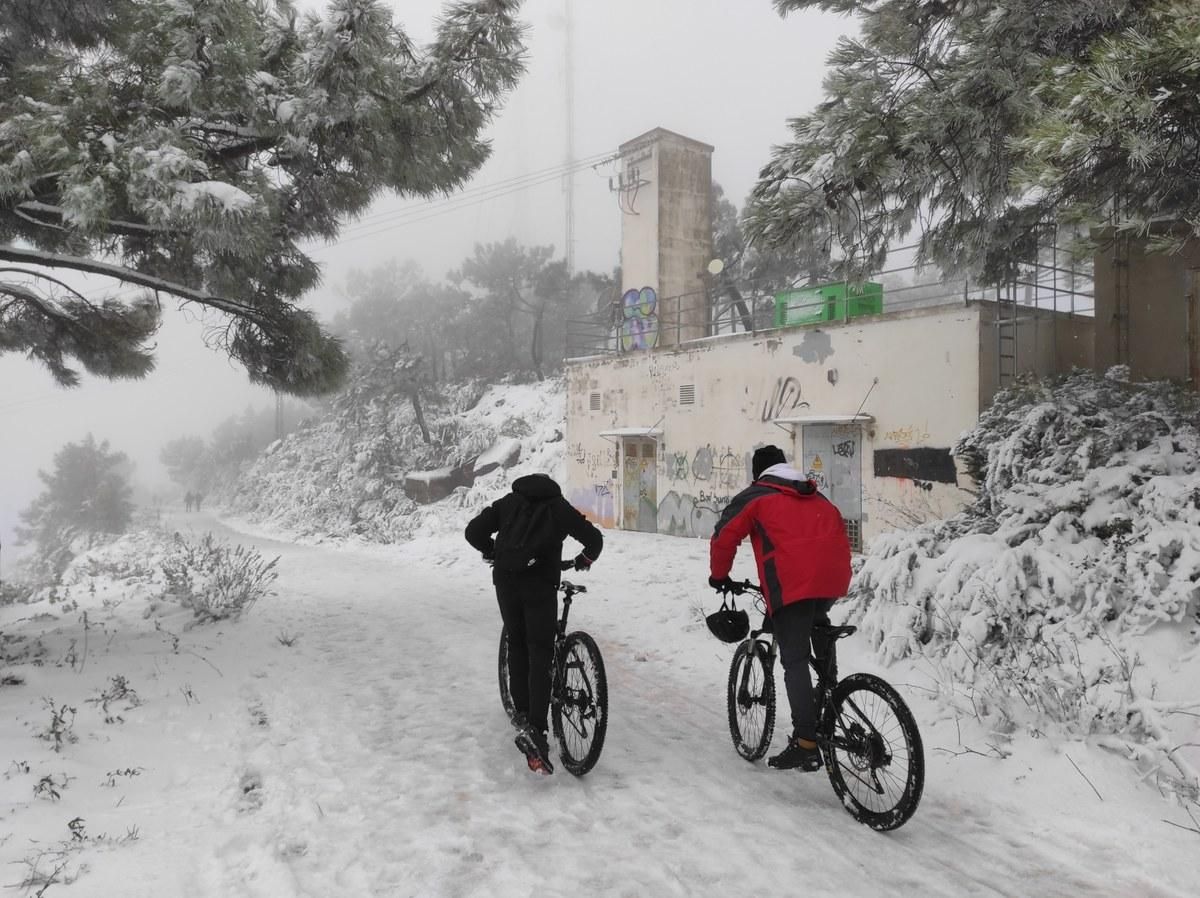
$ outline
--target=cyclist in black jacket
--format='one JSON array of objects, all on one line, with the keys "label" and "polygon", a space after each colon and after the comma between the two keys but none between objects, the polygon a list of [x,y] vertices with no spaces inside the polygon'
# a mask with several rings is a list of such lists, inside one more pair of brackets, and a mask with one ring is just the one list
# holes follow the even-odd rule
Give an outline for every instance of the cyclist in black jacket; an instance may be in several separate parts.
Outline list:
[{"label": "cyclist in black jacket", "polygon": [[568,535],[582,544],[583,549],[574,559],[575,570],[586,570],[599,556],[603,546],[603,534],[564,498],[558,483],[546,474],[533,474],[515,479],[511,492],[482,510],[466,527],[465,537],[493,566],[493,580],[502,619],[508,634],[510,687],[515,712],[513,722],[518,731],[515,742],[526,756],[529,768],[538,773],[552,774],[547,735],[547,718],[550,699],[553,646],[558,613],[557,590],[560,580],[562,545]]}]

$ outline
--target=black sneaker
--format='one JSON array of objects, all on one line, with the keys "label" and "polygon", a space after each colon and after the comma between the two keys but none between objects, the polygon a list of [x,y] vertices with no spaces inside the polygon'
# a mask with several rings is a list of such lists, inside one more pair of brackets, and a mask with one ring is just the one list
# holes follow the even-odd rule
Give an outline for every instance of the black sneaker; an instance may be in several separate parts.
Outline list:
[{"label": "black sneaker", "polygon": [[768,766],[774,769],[799,769],[806,772],[810,772],[818,770],[823,766],[819,748],[814,744],[812,748],[799,745],[799,740],[793,737],[781,753],[768,759]]},{"label": "black sneaker", "polygon": [[554,768],[549,759],[549,752],[547,736],[544,731],[536,731],[527,726],[518,732],[514,740],[517,747],[525,754],[528,766],[531,771],[546,775],[554,773]]}]

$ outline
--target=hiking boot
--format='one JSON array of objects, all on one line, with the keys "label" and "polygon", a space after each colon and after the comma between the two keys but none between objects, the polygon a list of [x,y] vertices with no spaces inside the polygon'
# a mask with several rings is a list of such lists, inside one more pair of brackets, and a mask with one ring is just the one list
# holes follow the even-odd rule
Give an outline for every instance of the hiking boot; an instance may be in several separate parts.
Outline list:
[{"label": "hiking boot", "polygon": [[527,726],[519,731],[514,741],[519,750],[526,756],[528,766],[531,771],[545,775],[551,775],[555,769],[549,759],[549,751],[546,733]]},{"label": "hiking boot", "polygon": [[810,740],[803,740],[793,736],[782,752],[768,759],[768,766],[774,769],[799,769],[806,772],[818,771],[822,766],[821,755],[816,743]]}]

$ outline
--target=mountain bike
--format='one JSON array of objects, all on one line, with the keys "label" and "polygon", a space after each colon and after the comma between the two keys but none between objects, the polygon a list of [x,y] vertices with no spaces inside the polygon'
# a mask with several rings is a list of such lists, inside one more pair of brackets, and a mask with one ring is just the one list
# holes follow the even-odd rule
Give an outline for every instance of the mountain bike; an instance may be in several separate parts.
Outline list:
[{"label": "mountain bike", "polygon": [[[860,672],[838,680],[836,642],[857,632],[854,626],[813,625],[810,663],[815,674],[817,741],[830,782],[841,803],[854,818],[877,831],[896,829],[914,816],[924,785],[923,747],[916,721],[907,705],[892,686],[877,676]],[[728,723],[735,750],[743,758],[754,763],[766,754],[774,731],[776,710],[774,667],[778,652],[769,616],[764,613],[762,628],[742,633],[731,663],[727,688]],[[760,587],[746,580],[734,586],[733,593],[757,592],[756,605],[765,612]]]},{"label": "mountain bike", "polygon": [[[553,731],[560,748],[561,763],[574,776],[583,776],[595,766],[603,748],[608,718],[607,682],[602,656],[594,639],[584,631],[566,632],[573,595],[587,592],[586,587],[563,580],[558,586],[563,595],[561,615],[557,626],[553,652],[550,714]],[[498,658],[498,677],[502,703],[510,719],[514,716],[508,664],[509,644],[507,629],[502,629]],[[564,571],[572,562],[563,562]]]}]

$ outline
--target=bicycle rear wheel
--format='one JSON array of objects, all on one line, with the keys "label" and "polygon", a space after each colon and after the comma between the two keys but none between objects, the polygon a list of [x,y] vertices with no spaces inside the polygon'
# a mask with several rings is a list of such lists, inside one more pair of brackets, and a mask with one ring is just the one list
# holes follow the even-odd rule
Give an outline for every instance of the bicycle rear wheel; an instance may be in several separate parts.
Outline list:
[{"label": "bicycle rear wheel", "polygon": [[772,739],[775,722],[776,698],[773,670],[766,663],[766,651],[754,640],[745,640],[736,649],[731,663],[727,687],[727,702],[729,729],[735,749],[740,756],[749,761],[756,761],[765,755]]},{"label": "bicycle rear wheel", "polygon": [[838,682],[822,717],[819,741],[827,772],[835,792],[852,816],[869,827],[882,831],[896,829],[912,817],[922,794],[924,779],[923,747],[915,719],[907,706],[890,684],[871,674],[854,674]]},{"label": "bicycle rear wheel", "polygon": [[571,773],[580,777],[590,771],[598,761],[605,740],[608,717],[607,682],[602,658],[597,645],[590,635],[581,631],[568,634],[559,648],[551,706],[552,728],[559,744],[561,763]]},{"label": "bicycle rear wheel", "polygon": [[502,628],[499,646],[498,659],[498,675],[500,696],[504,709],[510,720],[514,717],[515,709],[511,693],[511,685],[508,660],[509,656],[509,642],[506,628]]}]

